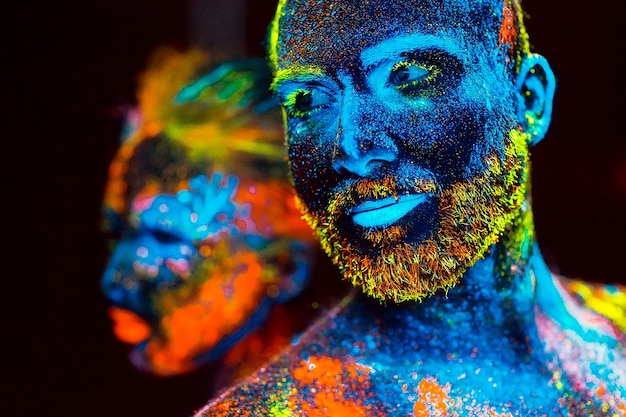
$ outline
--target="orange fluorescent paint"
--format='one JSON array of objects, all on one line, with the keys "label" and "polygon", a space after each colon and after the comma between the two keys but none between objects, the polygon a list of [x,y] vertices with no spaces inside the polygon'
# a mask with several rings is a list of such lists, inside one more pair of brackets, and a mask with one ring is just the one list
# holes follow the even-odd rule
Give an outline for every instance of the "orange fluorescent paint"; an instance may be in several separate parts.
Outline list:
[{"label": "orange fluorescent paint", "polygon": [[435,380],[430,378],[423,378],[418,385],[418,391],[419,397],[414,406],[414,417],[443,417],[449,415],[450,408],[454,405],[454,400],[449,395],[449,386],[444,387]]},{"label": "orange fluorescent paint", "polygon": [[[164,308],[173,310],[161,320],[162,330],[165,336],[163,340],[156,338],[150,341],[145,352],[151,359],[157,374],[168,374],[182,372],[190,368],[193,359],[197,354],[211,349],[226,335],[231,333],[246,322],[257,307],[260,299],[265,296],[266,289],[271,283],[264,280],[261,262],[257,254],[246,250],[241,250],[228,257],[222,251],[226,249],[227,242],[221,241],[213,250],[221,260],[212,266],[216,267],[207,272],[210,276],[184,304],[180,305],[175,304]],[[169,305],[165,300],[163,306]]]},{"label": "orange fluorescent paint", "polygon": [[250,215],[252,222],[256,225],[257,232],[264,236],[275,236],[295,238],[307,241],[313,241],[314,237],[308,225],[302,220],[300,211],[296,205],[293,190],[289,184],[284,181],[271,180],[266,182],[241,183],[234,199],[238,202],[244,204],[249,204],[252,208]]},{"label": "orange fluorescent paint", "polygon": [[315,407],[311,407],[307,402],[303,406],[303,411],[307,416],[314,417],[347,416],[356,417],[365,417],[366,415],[364,406],[360,406],[353,402],[345,400],[341,395],[321,391],[316,394],[314,398]]},{"label": "orange fluorescent paint", "polygon": [[113,331],[117,338],[123,342],[131,344],[137,344],[149,338],[151,330],[148,324],[141,318],[132,312],[131,311],[115,307],[111,307],[109,310],[109,315],[114,322]]},{"label": "orange fluorescent paint", "polygon": [[418,395],[418,399],[413,408],[413,417],[459,417],[457,410],[464,409],[469,417],[513,417],[511,413],[506,412],[500,413],[491,407],[492,406],[475,404],[467,405],[463,402],[456,404],[454,399],[449,396],[451,388],[450,384],[442,385],[437,382],[437,380],[431,377],[423,378],[419,383],[417,391]]},{"label": "orange fluorescent paint", "polygon": [[[312,403],[306,402],[302,404],[302,410],[307,417],[346,416],[366,416],[367,407],[363,401],[367,394],[365,393],[357,398],[346,398],[349,393],[369,388],[368,369],[355,363],[344,363],[337,359],[326,357],[312,357],[307,361],[302,361],[300,366],[293,371],[293,378],[316,391]],[[291,408],[295,408],[293,404]]]},{"label": "orange fluorescent paint", "polygon": [[513,50],[517,41],[517,31],[515,26],[514,15],[507,2],[504,2],[503,12],[503,16],[499,34],[499,43],[502,45],[507,45],[509,48],[509,52]]}]

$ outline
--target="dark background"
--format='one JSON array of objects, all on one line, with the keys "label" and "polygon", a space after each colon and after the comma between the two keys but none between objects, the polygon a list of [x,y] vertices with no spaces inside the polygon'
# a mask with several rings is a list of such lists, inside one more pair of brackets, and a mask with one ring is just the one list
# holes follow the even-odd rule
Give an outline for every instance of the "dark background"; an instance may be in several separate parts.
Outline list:
[{"label": "dark background", "polygon": [[[121,122],[113,107],[133,102],[136,78],[153,48],[165,44],[181,48],[188,45],[190,29],[187,4],[179,0],[76,0],[69,2],[23,3],[6,13],[3,67],[12,74],[4,77],[5,150],[3,154],[4,182],[7,188],[2,207],[7,232],[2,260],[2,359],[2,397],[0,414],[10,416],[187,416],[206,401],[210,368],[176,378],[158,379],[136,372],[126,361],[126,347],[114,339],[98,284],[108,254],[98,228],[100,202],[109,162],[116,149]],[[534,49],[548,58],[559,81],[551,130],[533,152],[533,190],[537,232],[543,252],[553,269],[566,275],[596,281],[625,283],[626,181],[626,138],[624,133],[625,85],[621,60],[624,50],[622,28],[625,8],[623,0],[571,1],[525,0],[528,29]],[[275,1],[247,0],[243,22],[246,28],[244,47],[246,53],[263,54],[262,41]],[[206,0],[207,7],[218,3]]]}]

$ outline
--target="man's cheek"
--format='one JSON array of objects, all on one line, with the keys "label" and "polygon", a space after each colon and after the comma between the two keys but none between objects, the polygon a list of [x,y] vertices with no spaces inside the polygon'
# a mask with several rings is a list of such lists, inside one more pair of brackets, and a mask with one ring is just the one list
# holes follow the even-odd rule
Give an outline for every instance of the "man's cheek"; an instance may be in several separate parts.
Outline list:
[{"label": "man's cheek", "polygon": [[437,174],[439,181],[450,183],[458,181],[466,173],[470,158],[477,142],[481,140],[482,136],[478,121],[477,115],[465,109],[442,108],[438,111],[420,115],[413,115],[407,119],[405,124],[397,123],[396,135],[400,142],[399,149],[402,156]]},{"label": "man's cheek", "polygon": [[328,169],[331,164],[332,149],[325,149],[331,147],[325,146],[315,146],[319,141],[314,138],[308,137],[303,140],[295,141],[291,141],[288,145],[288,152],[291,171],[296,191],[302,200],[306,203],[308,207],[314,210],[318,210],[325,205],[321,197],[329,188],[328,184],[331,174]]}]

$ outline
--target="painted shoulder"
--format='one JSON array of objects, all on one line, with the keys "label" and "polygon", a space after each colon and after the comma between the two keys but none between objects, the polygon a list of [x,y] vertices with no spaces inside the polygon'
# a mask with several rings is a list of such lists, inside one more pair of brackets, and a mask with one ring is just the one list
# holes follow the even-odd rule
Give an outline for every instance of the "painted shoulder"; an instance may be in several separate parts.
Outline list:
[{"label": "painted shoulder", "polygon": [[560,280],[563,287],[574,299],[582,307],[592,311],[609,320],[620,330],[622,334],[626,334],[626,286],[618,284],[607,284],[591,282],[560,277]]},{"label": "painted shoulder", "polygon": [[[548,364],[556,379],[562,379],[561,385],[571,385],[570,389],[579,397],[586,398],[597,406],[593,415],[626,415],[626,335],[624,331],[624,288],[611,285],[599,284],[569,279],[553,274],[551,282],[558,297],[540,297],[540,312],[537,316],[538,331],[548,357],[552,357]],[[589,415],[580,410],[576,415]]]}]

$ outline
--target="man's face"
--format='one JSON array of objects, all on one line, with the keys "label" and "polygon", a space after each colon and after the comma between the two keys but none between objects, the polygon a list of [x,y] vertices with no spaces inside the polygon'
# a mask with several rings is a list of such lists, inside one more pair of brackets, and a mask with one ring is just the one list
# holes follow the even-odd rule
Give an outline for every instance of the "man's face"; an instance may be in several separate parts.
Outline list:
[{"label": "man's face", "polygon": [[424,298],[440,288],[447,289],[494,243],[522,204],[525,192],[527,148],[524,136],[517,130],[514,89],[505,47],[499,45],[502,28],[492,20],[503,13],[488,2],[470,7],[459,2],[436,1],[412,2],[310,2],[289,0],[279,12],[271,54],[277,72],[274,85],[285,109],[289,154],[295,186],[309,222],[317,229],[325,249],[349,279],[377,298],[398,301]]}]

